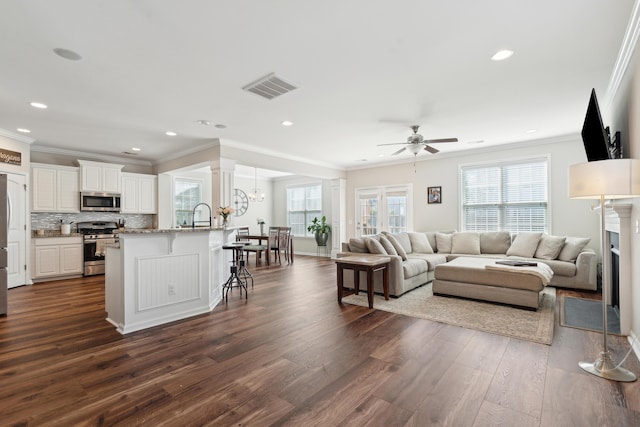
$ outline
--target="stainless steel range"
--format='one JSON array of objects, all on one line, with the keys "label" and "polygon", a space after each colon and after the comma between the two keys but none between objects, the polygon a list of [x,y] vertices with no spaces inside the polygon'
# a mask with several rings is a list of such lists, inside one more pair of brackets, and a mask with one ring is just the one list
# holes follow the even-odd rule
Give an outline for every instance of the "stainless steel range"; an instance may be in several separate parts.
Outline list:
[{"label": "stainless steel range", "polygon": [[89,276],[103,274],[105,273],[105,261],[106,245],[119,242],[117,233],[118,227],[115,222],[78,222],[77,227],[78,233],[83,234],[84,258],[84,276]]}]

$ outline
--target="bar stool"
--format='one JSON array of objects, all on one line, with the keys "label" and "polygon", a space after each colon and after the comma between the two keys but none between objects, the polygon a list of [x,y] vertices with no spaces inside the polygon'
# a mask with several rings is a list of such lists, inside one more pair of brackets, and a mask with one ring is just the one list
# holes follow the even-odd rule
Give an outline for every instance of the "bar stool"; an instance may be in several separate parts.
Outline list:
[{"label": "bar stool", "polygon": [[241,297],[243,288],[245,291],[245,299],[248,299],[248,292],[246,279],[243,283],[239,273],[240,271],[237,262],[239,259],[238,253],[241,253],[243,248],[245,245],[242,243],[228,243],[221,247],[225,250],[233,250],[233,255],[230,268],[230,275],[226,282],[222,286],[222,290],[225,294],[225,300],[228,300],[228,291],[235,287],[240,288],[240,295]]},{"label": "bar stool", "polygon": [[238,247],[236,251],[237,257],[238,271],[238,275],[242,277],[247,285],[250,278],[251,284],[252,290],[254,285],[254,280],[252,274],[247,267],[248,260],[244,260],[244,246],[245,246],[251,243],[247,241],[239,241],[241,242],[230,243]]}]

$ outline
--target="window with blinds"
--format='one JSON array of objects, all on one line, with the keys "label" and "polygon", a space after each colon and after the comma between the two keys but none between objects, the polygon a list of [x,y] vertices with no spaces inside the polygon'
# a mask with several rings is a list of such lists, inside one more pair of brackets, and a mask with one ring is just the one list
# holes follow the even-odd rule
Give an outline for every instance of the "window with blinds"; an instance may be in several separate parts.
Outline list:
[{"label": "window with blinds", "polygon": [[313,234],[308,232],[307,228],[311,223],[314,217],[322,218],[322,188],[321,184],[313,184],[311,185],[287,187],[287,222],[289,227],[291,227],[291,234],[297,236],[312,236]]},{"label": "window with blinds", "polygon": [[192,226],[193,213],[192,211],[195,206],[202,201],[202,181],[180,178],[176,178],[174,182],[174,195],[175,217],[176,225],[185,226]]},{"label": "window with blinds", "polygon": [[548,158],[538,158],[529,160],[488,165],[465,166],[461,168],[462,220],[462,230],[467,231],[509,231],[513,233],[530,231],[535,232],[548,232],[548,172]]}]

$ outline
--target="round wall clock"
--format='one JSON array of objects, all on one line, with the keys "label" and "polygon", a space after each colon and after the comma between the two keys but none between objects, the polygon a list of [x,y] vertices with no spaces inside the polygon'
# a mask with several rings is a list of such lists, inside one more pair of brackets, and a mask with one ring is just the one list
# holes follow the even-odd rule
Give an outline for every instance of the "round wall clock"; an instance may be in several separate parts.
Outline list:
[{"label": "round wall clock", "polygon": [[235,189],[234,192],[235,216],[241,216],[245,214],[248,208],[248,198],[246,194],[243,190],[239,189]]}]

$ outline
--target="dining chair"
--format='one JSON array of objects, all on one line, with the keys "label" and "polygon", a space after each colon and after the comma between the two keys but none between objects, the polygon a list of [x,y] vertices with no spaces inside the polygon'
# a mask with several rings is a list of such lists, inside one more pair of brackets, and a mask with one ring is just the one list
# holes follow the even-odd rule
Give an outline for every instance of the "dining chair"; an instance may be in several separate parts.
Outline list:
[{"label": "dining chair", "polygon": [[291,227],[279,227],[279,252],[284,251],[285,259],[288,263],[292,263],[291,248]]},{"label": "dining chair", "polygon": [[269,236],[269,249],[273,252],[274,258],[274,262],[277,260],[281,265],[280,252],[280,236],[279,238],[280,227],[270,226],[268,234]]},{"label": "dining chair", "polygon": [[[249,227],[238,227],[236,230],[237,235],[235,240],[249,243],[244,246],[243,250],[245,253],[247,264],[249,263],[249,254],[254,252],[255,256],[255,264],[257,268],[258,262],[262,257],[262,254],[268,249],[267,245],[257,245],[251,244],[248,236],[250,236]],[[267,260],[268,263],[268,257]]]}]

